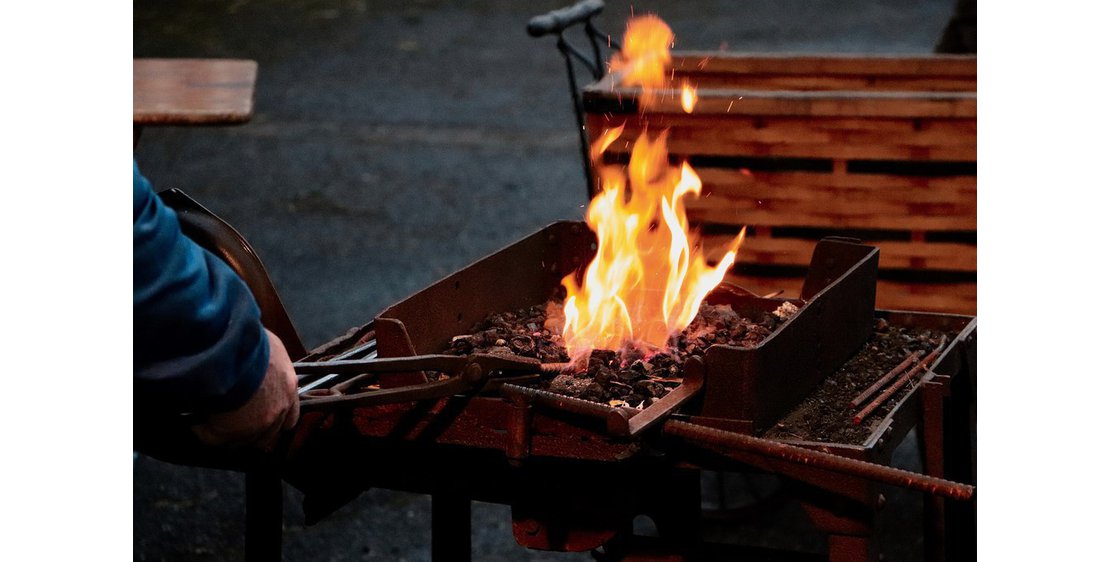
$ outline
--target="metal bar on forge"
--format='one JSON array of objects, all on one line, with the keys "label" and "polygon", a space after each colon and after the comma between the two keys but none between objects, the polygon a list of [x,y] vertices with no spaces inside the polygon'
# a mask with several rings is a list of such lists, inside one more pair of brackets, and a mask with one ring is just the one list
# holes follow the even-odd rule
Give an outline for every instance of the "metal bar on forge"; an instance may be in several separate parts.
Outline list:
[{"label": "metal bar on forge", "polygon": [[960,500],[970,500],[974,495],[976,487],[915,473],[891,467],[807,449],[774,441],[670,419],[664,424],[663,433],[682,438],[692,443],[742,451],[866,479]]}]

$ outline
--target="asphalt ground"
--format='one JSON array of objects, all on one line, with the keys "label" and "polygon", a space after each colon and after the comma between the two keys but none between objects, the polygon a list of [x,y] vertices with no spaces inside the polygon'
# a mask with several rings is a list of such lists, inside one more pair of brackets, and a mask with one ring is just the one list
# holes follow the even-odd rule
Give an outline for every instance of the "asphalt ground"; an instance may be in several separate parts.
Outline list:
[{"label": "asphalt ground", "polygon": [[[580,219],[586,202],[572,109],[563,68],[552,38],[533,40],[523,31],[528,18],[565,2],[300,0],[134,1],[134,56],[139,57],[222,57],[255,59],[259,63],[255,115],[249,124],[234,127],[145,129],[134,156],[156,189],[181,188],[239,229],[263,259],[305,343],[311,348],[371,319],[378,311],[463,266],[559,219]],[[676,48],[768,52],[924,53],[932,51],[954,7],[951,0],[808,1],[804,0],[635,2],[635,13],[659,13],[677,33]],[[140,456],[134,463],[134,558],[145,560],[234,560],[242,557],[242,476],[234,473],[175,466]],[[372,490],[313,528],[304,526],[296,491],[287,488],[284,553],[287,560],[428,560],[430,504],[425,496]],[[528,552],[513,543],[507,507],[475,504],[473,519],[475,560],[586,560],[589,556]],[[628,3],[611,2],[597,25],[618,35],[631,9]],[[784,520],[800,526],[778,533],[792,538],[806,533],[803,517],[787,514]],[[821,548],[818,539],[796,539],[806,548]],[[757,542],[770,535],[754,532]]]}]

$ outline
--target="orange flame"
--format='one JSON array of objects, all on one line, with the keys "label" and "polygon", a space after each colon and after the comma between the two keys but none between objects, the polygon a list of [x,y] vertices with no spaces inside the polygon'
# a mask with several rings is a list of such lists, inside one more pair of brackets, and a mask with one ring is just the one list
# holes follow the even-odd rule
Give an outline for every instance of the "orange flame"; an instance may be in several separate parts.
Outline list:
[{"label": "orange flame", "polygon": [[[573,273],[562,280],[566,289],[564,339],[570,356],[579,361],[594,348],[619,349],[628,345],[648,351],[665,346],[669,337],[692,323],[702,301],[721,281],[734,262],[744,235],[743,229],[716,267],[709,267],[701,251],[697,235],[688,231],[684,199],[701,194],[702,182],[687,162],[678,167],[669,165],[665,132],[652,139],[645,130],[634,143],[627,168],[601,165],[601,154],[623,134],[623,126],[605,131],[589,150],[602,190],[590,203],[585,220],[598,236],[598,251],[579,283]],[[623,70],[622,84],[641,86],[641,107],[664,84],[673,35],[664,22],[656,16],[643,16],[630,20],[622,53],[613,59],[613,70]],[[691,112],[697,95],[686,83],[683,94],[684,109]]]},{"label": "orange flame", "polygon": [[682,92],[681,103],[683,108],[686,113],[692,113],[697,102],[697,96],[696,89],[691,86],[688,81],[684,80],[682,86]]},{"label": "orange flame", "polygon": [[610,72],[619,74],[622,86],[640,86],[642,90],[641,103],[647,108],[655,102],[655,90],[666,82],[665,72],[671,61],[670,47],[674,41],[674,34],[667,24],[657,16],[649,14],[631,18],[627,23],[624,41],[621,52],[614,54],[610,62]]}]

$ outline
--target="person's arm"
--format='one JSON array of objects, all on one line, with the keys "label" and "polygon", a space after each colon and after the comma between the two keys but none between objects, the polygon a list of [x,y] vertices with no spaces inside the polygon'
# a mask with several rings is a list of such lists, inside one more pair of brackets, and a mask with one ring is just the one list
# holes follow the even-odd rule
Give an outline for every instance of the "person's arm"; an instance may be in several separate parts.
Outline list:
[{"label": "person's arm", "polygon": [[[156,408],[163,413],[187,413],[208,415],[210,420],[222,420],[223,426],[208,434],[211,442],[243,440],[255,433],[270,433],[275,422],[283,426],[296,421],[296,378],[281,342],[262,327],[258,307],[244,282],[216,256],[204,250],[182,234],[176,216],[153,192],[150,185],[134,165],[134,388],[136,408]],[[282,419],[257,419],[277,416]],[[275,380],[264,384],[271,375]]]}]

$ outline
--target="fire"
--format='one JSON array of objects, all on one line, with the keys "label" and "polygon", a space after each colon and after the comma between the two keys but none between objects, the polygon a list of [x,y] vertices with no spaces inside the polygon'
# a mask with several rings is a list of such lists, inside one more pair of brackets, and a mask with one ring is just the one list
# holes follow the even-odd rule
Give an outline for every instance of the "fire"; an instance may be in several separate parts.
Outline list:
[{"label": "fire", "polygon": [[655,90],[666,83],[666,69],[671,63],[670,49],[675,37],[668,25],[659,17],[651,14],[632,18],[627,23],[624,41],[621,52],[614,55],[610,62],[610,71],[620,76],[622,86],[639,86],[642,90],[641,103],[650,106],[655,102]]},{"label": "fire", "polygon": [[[563,335],[569,354],[579,361],[593,349],[619,349],[629,346],[648,351],[664,347],[669,337],[691,324],[707,294],[718,285],[734,262],[745,231],[741,231],[720,263],[711,268],[703,257],[697,235],[689,231],[684,200],[701,194],[702,182],[687,162],[675,167],[668,162],[666,131],[652,138],[646,130],[634,141],[628,166],[602,165],[601,154],[623,134],[623,126],[605,131],[589,150],[602,189],[589,205],[585,219],[598,238],[597,253],[579,283],[573,273],[562,280],[567,292]],[[621,84],[641,86],[641,106],[651,104],[656,91],[666,84],[666,67],[671,61],[669,49],[675,37],[667,25],[655,15],[633,18],[628,24],[623,51],[612,60],[613,71],[622,71]],[[682,99],[685,111],[692,112],[697,92],[684,83]]]},{"label": "fire", "polygon": [[696,89],[691,86],[687,81],[684,81],[682,86],[681,103],[683,108],[686,113],[692,113],[697,101],[697,96]]}]

